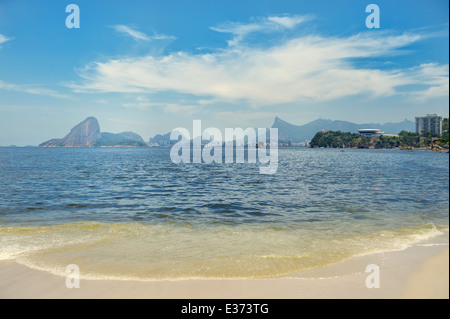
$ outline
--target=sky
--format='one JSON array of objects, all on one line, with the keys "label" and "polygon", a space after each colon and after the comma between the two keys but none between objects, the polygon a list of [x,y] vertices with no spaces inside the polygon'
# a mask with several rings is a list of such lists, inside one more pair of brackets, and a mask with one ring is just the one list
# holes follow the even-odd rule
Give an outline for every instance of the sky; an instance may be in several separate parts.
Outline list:
[{"label": "sky", "polygon": [[[369,0],[270,1],[264,0],[138,0],[128,1],[78,0],[59,1],[51,0],[0,0],[0,145],[37,145],[47,140],[65,136],[71,128],[89,116],[96,116],[102,131],[116,133],[133,130],[147,140],[157,134],[165,134],[180,126],[192,131],[192,120],[202,120],[202,128],[271,127],[276,116],[293,124],[301,125],[317,119],[344,120],[357,123],[375,123],[398,122],[431,113],[448,117],[449,89],[449,6],[448,0]],[[79,28],[68,28],[65,19],[74,12],[65,12],[68,4],[76,4],[79,9]],[[365,21],[372,12],[365,12],[370,3],[379,7],[379,28],[368,28]]]}]

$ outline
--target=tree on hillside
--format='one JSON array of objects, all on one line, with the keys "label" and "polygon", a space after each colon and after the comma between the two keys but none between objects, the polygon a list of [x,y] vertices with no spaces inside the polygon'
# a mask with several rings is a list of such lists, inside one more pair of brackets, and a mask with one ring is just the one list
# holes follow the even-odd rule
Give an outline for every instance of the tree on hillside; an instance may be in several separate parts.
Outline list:
[{"label": "tree on hillside", "polygon": [[444,144],[448,144],[449,142],[449,118],[444,118],[442,124],[442,132],[443,132],[442,136],[440,140],[440,142]]}]

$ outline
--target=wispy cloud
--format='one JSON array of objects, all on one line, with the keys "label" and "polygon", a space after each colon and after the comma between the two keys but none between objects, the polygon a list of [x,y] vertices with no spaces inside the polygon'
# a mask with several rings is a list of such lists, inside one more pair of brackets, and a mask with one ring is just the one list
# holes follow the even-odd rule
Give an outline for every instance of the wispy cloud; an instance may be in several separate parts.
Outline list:
[{"label": "wispy cloud", "polygon": [[0,90],[5,90],[21,92],[32,94],[52,97],[57,98],[62,98],[67,99],[72,97],[69,96],[50,89],[44,88],[34,85],[22,85],[12,84],[6,83],[0,80]]},{"label": "wispy cloud", "polygon": [[120,118],[108,118],[107,120],[114,123],[124,124],[132,126],[135,125],[145,126],[146,125],[151,125],[151,123],[147,121],[141,121],[131,120]]},{"label": "wispy cloud", "polygon": [[150,101],[147,97],[143,96],[137,96],[133,101],[129,102],[122,103],[122,106],[126,108],[135,109],[140,109],[142,110],[157,106],[161,105]]},{"label": "wispy cloud", "polygon": [[413,77],[419,81],[424,85],[429,87],[423,90],[418,90],[414,92],[414,96],[418,98],[423,101],[432,98],[445,96],[449,96],[449,65],[439,65],[435,63],[426,63],[428,64],[423,64],[411,70],[411,77]]},{"label": "wispy cloud", "polygon": [[119,33],[123,34],[132,38],[137,41],[141,40],[144,41],[149,41],[150,39],[151,38],[144,33],[136,30],[135,30],[128,26],[124,25],[113,25],[112,28]]},{"label": "wispy cloud", "polygon": [[114,25],[112,26],[111,26],[115,31],[119,33],[132,38],[133,40],[138,41],[146,41],[157,40],[174,39],[174,37],[156,33],[150,36],[144,33],[125,25]]},{"label": "wispy cloud", "polygon": [[172,102],[167,103],[167,102],[162,103],[160,102],[153,102],[146,97],[139,94],[136,98],[131,101],[123,103],[122,104],[123,107],[131,109],[138,109],[143,110],[151,108],[160,108],[163,112],[173,114],[177,114],[192,115],[196,113],[201,110],[202,106],[205,102],[205,100],[199,100],[198,104],[188,103],[185,101],[180,101],[176,103]]},{"label": "wispy cloud", "polygon": [[213,31],[232,34],[233,38],[227,42],[229,46],[235,46],[240,44],[245,37],[253,33],[260,32],[273,32],[285,29],[291,29],[304,22],[311,20],[311,16],[273,16],[271,17],[255,19],[250,23],[227,22],[211,28]]},{"label": "wispy cloud", "polygon": [[[224,49],[208,53],[196,54],[181,52],[172,53],[164,56],[147,56],[131,58],[115,59],[96,63],[80,75],[85,79],[84,83],[70,85],[74,90],[96,92],[115,92],[149,94],[157,92],[175,92],[206,97],[211,100],[240,103],[244,102],[254,107],[274,104],[325,101],[356,95],[366,95],[372,97],[384,97],[399,94],[419,94],[425,98],[434,94],[448,94],[448,66],[433,64],[418,65],[416,68],[396,69],[365,67],[351,63],[356,60],[387,58],[399,54],[404,48],[427,37],[424,33],[410,33],[366,32],[349,36],[293,35],[275,44],[254,46],[244,43],[245,36],[254,32],[283,31],[305,22],[305,18],[283,16],[260,19],[249,24],[229,23],[212,29],[221,32],[231,32],[235,39]],[[426,87],[421,92],[410,90],[406,92],[399,89],[409,85],[418,85]],[[136,106],[147,107],[152,106],[142,102]]]},{"label": "wispy cloud", "polygon": [[169,114],[179,115],[181,114],[186,116],[191,117],[196,114],[202,109],[199,105],[188,104],[168,103],[163,106],[163,109],[165,113],[171,113]]},{"label": "wispy cloud", "polygon": [[167,35],[161,34],[159,34],[155,32],[151,37],[151,39],[158,40],[174,40],[177,38],[174,36]]},{"label": "wispy cloud", "polygon": [[290,29],[298,25],[299,24],[311,19],[311,17],[307,16],[292,16],[294,17],[286,16],[271,16],[273,17],[268,17],[267,20],[274,23],[286,28]]},{"label": "wispy cloud", "polygon": [[4,35],[0,34],[0,45],[7,42],[12,40],[12,38],[7,37]]}]

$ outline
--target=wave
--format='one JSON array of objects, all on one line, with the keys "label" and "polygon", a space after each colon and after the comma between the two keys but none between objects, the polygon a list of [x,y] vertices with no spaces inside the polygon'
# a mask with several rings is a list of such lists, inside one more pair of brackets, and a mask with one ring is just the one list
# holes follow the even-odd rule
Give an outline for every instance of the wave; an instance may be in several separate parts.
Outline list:
[{"label": "wave", "polygon": [[448,230],[448,225],[436,225],[430,223],[400,228],[368,231],[357,234],[347,234],[340,229],[334,232],[300,227],[285,227],[269,225],[223,225],[203,227],[197,225],[177,223],[146,224],[136,223],[104,223],[78,222],[49,226],[17,227],[0,227],[0,260],[12,260],[32,268],[47,271],[60,276],[66,276],[65,269],[68,264],[77,264],[80,268],[82,278],[91,279],[156,280],[217,279],[250,279],[279,277],[340,262],[354,257],[395,250],[402,250],[416,244],[430,245],[426,241],[432,239]]}]

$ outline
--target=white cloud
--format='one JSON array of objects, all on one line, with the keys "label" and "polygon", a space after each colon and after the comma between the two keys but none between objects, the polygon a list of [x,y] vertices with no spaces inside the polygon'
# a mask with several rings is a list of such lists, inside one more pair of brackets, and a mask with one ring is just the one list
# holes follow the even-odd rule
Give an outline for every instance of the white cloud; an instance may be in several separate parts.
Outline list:
[{"label": "white cloud", "polygon": [[422,100],[426,100],[432,98],[447,96],[449,95],[449,65],[438,65],[435,63],[426,63],[428,64],[423,64],[418,67],[411,70],[412,76],[423,84],[429,86],[427,89],[414,92],[414,95]]},{"label": "white cloud", "polygon": [[139,40],[148,41],[151,39],[145,33],[132,29],[132,28],[125,25],[113,25],[112,28],[118,32],[126,35],[134,39],[135,40]]},{"label": "white cloud", "polygon": [[175,39],[175,37],[161,34],[155,33],[151,36],[148,35],[142,32],[136,30],[128,26],[124,25],[112,25],[114,26],[110,26],[117,32],[123,34],[129,37],[130,37],[136,41],[141,41],[160,40],[171,39]]},{"label": "white cloud", "polygon": [[284,16],[280,17],[275,16],[267,18],[267,20],[273,22],[282,26],[286,28],[290,29],[305,21],[309,20],[309,18],[307,17],[293,16],[295,17]]},{"label": "white cloud", "polygon": [[177,115],[181,114],[186,115],[192,115],[196,113],[201,109],[203,104],[208,103],[206,100],[197,100],[198,104],[194,104],[187,102],[189,101],[180,100],[176,102],[158,102],[152,101],[145,96],[141,95],[138,95],[130,101],[121,104],[124,108],[144,110],[151,108],[156,108],[160,109],[165,113],[173,114]]},{"label": "white cloud", "polygon": [[176,115],[183,115],[191,117],[195,114],[199,112],[201,108],[197,105],[182,104],[174,103],[167,103],[169,104],[164,104],[163,109],[165,113],[168,113]]},{"label": "white cloud", "polygon": [[12,39],[5,36],[1,34],[0,35],[0,45],[8,41],[12,40]]},{"label": "white cloud", "polygon": [[[95,63],[93,67],[80,74],[85,79],[84,83],[70,85],[74,90],[92,92],[152,93],[159,92],[174,92],[205,97],[213,101],[247,103],[255,107],[285,103],[297,103],[312,101],[328,101],[338,98],[361,94],[376,97],[406,94],[398,89],[403,86],[418,84],[429,86],[420,95],[424,96],[435,94],[448,94],[448,67],[435,64],[422,65],[412,69],[363,68],[355,66],[350,60],[387,57],[399,54],[401,49],[424,38],[424,35],[407,33],[396,34],[367,32],[345,37],[332,37],[313,35],[293,37],[275,45],[263,47],[256,47],[242,44],[242,40],[250,33],[259,31],[272,30],[276,27],[291,28],[303,22],[302,17],[271,17],[249,24],[228,23],[213,29],[220,32],[231,32],[236,40],[223,50],[205,54],[194,54],[183,52],[172,53],[164,56],[146,56],[134,58],[115,59]],[[149,107],[152,105],[142,104],[136,107]],[[167,109],[177,111],[176,106]]]},{"label": "white cloud", "polygon": [[154,106],[156,105],[152,103],[143,102],[141,103],[132,102],[128,102],[126,103],[122,103],[122,106],[126,108],[131,108],[144,110]]},{"label": "white cloud", "polygon": [[129,102],[122,103],[122,106],[126,108],[135,109],[140,109],[142,110],[147,109],[151,107],[159,106],[159,104],[151,102],[147,97],[141,95],[134,97],[133,101]]},{"label": "white cloud", "polygon": [[151,108],[157,108],[162,109],[162,112],[177,115],[181,115],[179,114],[191,116],[197,113],[201,110],[201,106],[199,105],[183,103],[171,103],[151,102],[145,98],[143,100],[141,96],[138,96],[135,101],[130,102],[122,103],[122,106],[126,108],[133,109],[145,110]]},{"label": "white cloud", "polygon": [[238,110],[240,111],[224,111],[215,113],[214,116],[215,119],[223,122],[233,123],[233,126],[236,127],[246,128],[250,125],[254,123],[268,123],[272,122],[274,117],[273,112],[260,112],[252,110],[250,111],[242,110],[244,111]]},{"label": "white cloud", "polygon": [[63,94],[61,94],[56,91],[49,89],[40,87],[33,85],[22,85],[12,84],[6,83],[0,80],[0,89],[12,91],[22,92],[30,94],[40,95],[44,96],[48,96],[56,98],[66,98],[64,99],[70,98],[70,96]]},{"label": "white cloud", "polygon": [[291,29],[300,24],[311,19],[310,17],[306,16],[291,16],[293,17],[285,16],[280,17],[274,16],[262,19],[258,19],[251,23],[246,24],[234,22],[228,22],[215,27],[211,27],[211,29],[217,32],[225,33],[229,33],[233,35],[233,37],[228,43],[229,46],[236,46],[240,44],[243,39],[247,36],[252,33],[261,32],[272,32],[279,31],[285,29]]},{"label": "white cloud", "polygon": [[154,33],[151,38],[151,39],[158,40],[172,40],[176,39],[176,37],[162,34]]},{"label": "white cloud", "polygon": [[135,125],[138,126],[138,125],[143,126],[147,126],[151,125],[151,123],[147,121],[141,121],[131,120],[120,118],[108,118],[107,120],[111,122],[116,123],[123,124],[131,126]]}]

